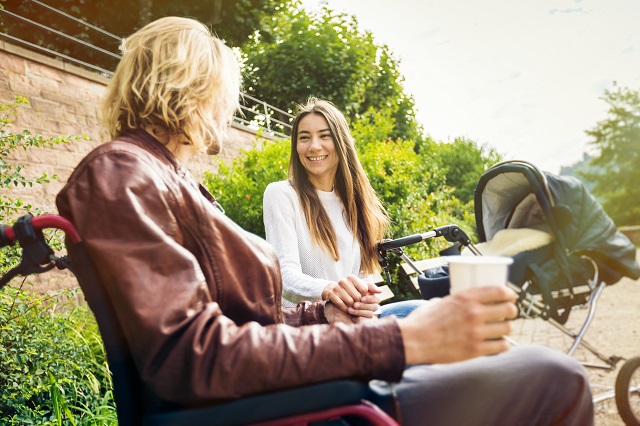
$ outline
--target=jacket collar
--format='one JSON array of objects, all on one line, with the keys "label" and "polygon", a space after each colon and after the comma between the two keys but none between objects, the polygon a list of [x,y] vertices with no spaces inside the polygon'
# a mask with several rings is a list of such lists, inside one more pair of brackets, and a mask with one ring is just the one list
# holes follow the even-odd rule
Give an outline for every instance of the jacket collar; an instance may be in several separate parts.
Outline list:
[{"label": "jacket collar", "polygon": [[120,134],[119,139],[121,139],[139,146],[146,150],[173,169],[177,175],[188,182],[193,186],[198,189],[201,194],[208,200],[219,210],[223,213],[225,212],[221,205],[217,201],[213,195],[201,184],[194,178],[185,166],[181,164],[173,153],[164,145],[149,133],[142,129],[127,129]]},{"label": "jacket collar", "polygon": [[127,129],[120,134],[118,138],[139,146],[143,148],[174,169],[179,174],[183,177],[183,174],[179,172],[184,168],[173,153],[169,149],[150,134],[144,130],[135,128],[137,129]]}]

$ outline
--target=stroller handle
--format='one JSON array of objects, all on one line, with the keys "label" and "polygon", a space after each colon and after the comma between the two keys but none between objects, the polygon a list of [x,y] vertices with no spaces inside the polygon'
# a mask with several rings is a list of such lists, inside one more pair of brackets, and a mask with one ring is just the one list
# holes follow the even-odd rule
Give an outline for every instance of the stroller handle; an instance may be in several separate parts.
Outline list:
[{"label": "stroller handle", "polygon": [[411,235],[392,240],[384,240],[378,244],[378,250],[384,252],[420,242],[426,239],[436,237],[443,237],[450,242],[459,242],[465,246],[469,246],[471,242],[470,239],[464,231],[458,225],[446,225],[424,233]]},{"label": "stroller handle", "polygon": [[[36,231],[41,231],[48,228],[60,229],[70,238],[72,242],[77,243],[81,241],[81,239],[74,225],[67,219],[58,215],[42,215],[40,216],[31,218],[31,224]],[[18,221],[12,226],[4,225],[0,225],[0,248],[14,244],[17,238],[16,235],[15,227],[20,225]]]}]

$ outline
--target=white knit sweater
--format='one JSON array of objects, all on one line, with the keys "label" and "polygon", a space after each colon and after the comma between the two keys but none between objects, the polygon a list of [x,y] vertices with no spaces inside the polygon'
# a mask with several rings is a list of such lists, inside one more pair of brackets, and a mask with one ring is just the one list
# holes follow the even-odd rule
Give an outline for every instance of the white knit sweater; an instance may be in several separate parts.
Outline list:
[{"label": "white knit sweater", "polygon": [[360,273],[360,248],[344,220],[342,203],[335,192],[318,191],[319,197],[333,225],[337,240],[340,259],[336,262],[328,252],[313,243],[307,223],[301,208],[297,194],[288,181],[269,183],[264,194],[264,220],[267,241],[275,248],[280,264],[283,282],[283,306],[294,306],[301,301],[320,301],[322,290],[331,282],[336,282],[350,274],[359,276],[366,281],[372,280]]}]

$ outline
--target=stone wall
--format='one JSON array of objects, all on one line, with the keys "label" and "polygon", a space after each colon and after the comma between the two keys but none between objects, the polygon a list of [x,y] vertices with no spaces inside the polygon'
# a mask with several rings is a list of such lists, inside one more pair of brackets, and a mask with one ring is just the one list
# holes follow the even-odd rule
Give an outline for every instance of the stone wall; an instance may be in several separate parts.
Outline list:
[{"label": "stone wall", "polygon": [[[46,136],[86,135],[87,139],[48,149],[17,150],[9,160],[24,164],[29,175],[38,176],[44,172],[50,175],[57,175],[58,179],[44,185],[31,188],[18,187],[7,192],[10,196],[21,197],[28,203],[50,212],[55,212],[55,196],[80,160],[92,149],[108,139],[108,134],[99,121],[99,103],[109,79],[96,73],[22,48],[0,40],[0,104],[11,102],[18,95],[26,97],[30,104],[19,107],[16,119],[11,128],[14,133],[25,129]],[[256,139],[255,132],[235,123],[230,130],[220,157],[226,161],[235,157],[241,149],[251,147]],[[197,155],[187,166],[198,179],[205,170],[213,171],[217,170],[217,159],[204,155]]]},{"label": "stone wall", "polygon": [[[18,95],[26,97],[30,103],[20,108],[12,130],[20,132],[24,129],[47,136],[86,135],[88,139],[49,149],[18,151],[12,159],[25,164],[30,172],[38,175],[42,172],[58,175],[59,179],[40,188],[18,188],[12,193],[36,205],[52,211],[54,197],[68,177],[75,166],[91,149],[108,139],[108,134],[99,121],[98,110],[101,97],[109,80],[98,74],[61,61],[44,56],[5,42],[0,41],[0,103],[10,102]],[[234,158],[242,148],[252,147],[256,133],[234,122],[220,157],[226,160]],[[216,171],[217,159],[204,155],[198,155],[186,166],[199,178],[205,170]]]}]

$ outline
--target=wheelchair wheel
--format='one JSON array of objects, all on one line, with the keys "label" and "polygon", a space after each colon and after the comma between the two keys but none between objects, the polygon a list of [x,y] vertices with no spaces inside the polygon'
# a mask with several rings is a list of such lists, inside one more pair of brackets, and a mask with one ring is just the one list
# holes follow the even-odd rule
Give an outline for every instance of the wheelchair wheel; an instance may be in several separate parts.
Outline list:
[{"label": "wheelchair wheel", "polygon": [[627,426],[640,426],[640,356],[626,360],[621,368],[616,378],[615,391],[615,399],[619,414]]}]

